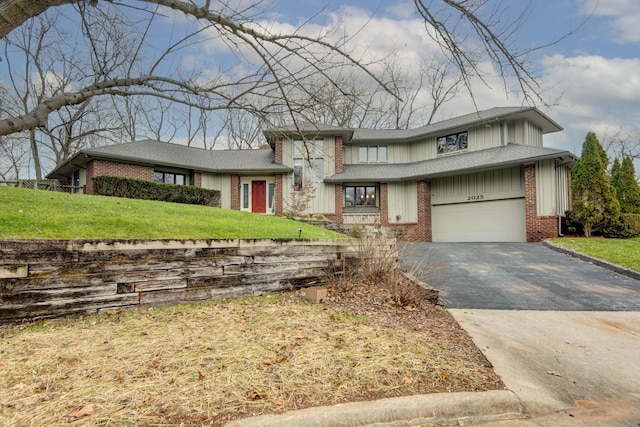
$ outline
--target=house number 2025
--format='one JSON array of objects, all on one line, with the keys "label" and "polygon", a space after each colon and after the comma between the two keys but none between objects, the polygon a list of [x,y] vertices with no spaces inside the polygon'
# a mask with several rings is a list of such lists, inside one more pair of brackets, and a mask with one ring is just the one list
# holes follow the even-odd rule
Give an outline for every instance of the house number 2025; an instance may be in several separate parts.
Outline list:
[{"label": "house number 2025", "polygon": [[469,201],[479,201],[484,199],[484,195],[471,195],[467,197],[468,202]]}]

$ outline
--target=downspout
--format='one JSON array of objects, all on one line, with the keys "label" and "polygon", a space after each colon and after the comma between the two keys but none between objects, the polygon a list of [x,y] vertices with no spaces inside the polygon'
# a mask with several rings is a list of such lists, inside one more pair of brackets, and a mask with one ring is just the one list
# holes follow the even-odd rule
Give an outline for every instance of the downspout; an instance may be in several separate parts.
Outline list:
[{"label": "downspout", "polygon": [[559,159],[555,159],[555,168],[554,166],[555,171],[556,191],[556,205],[555,210],[558,217],[558,237],[565,237],[562,233],[562,217],[559,211],[559,207],[562,202],[561,198],[562,198],[562,188],[561,182],[558,176],[558,169],[562,167],[562,164],[559,164]]}]

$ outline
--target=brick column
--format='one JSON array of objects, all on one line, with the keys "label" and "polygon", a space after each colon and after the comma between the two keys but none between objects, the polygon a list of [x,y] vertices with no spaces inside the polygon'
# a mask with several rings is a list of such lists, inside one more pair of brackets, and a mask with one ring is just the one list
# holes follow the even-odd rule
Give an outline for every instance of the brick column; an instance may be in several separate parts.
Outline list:
[{"label": "brick column", "polygon": [[559,215],[542,216],[538,216],[537,211],[536,173],[535,164],[530,165],[525,165],[524,173],[525,189],[526,230],[526,234],[527,242],[539,242],[549,238],[557,237],[560,233],[559,226]]},{"label": "brick column", "polygon": [[84,190],[85,194],[91,195],[95,194],[94,184],[91,178],[96,176],[96,160],[90,160],[86,165],[86,182]]},{"label": "brick column", "polygon": [[230,206],[232,210],[240,210],[241,206],[241,195],[240,180],[240,176],[236,175],[231,175],[231,199]]},{"label": "brick column", "polygon": [[202,187],[202,176],[201,172],[194,172],[193,177],[193,181],[192,186],[198,187]]},{"label": "brick column", "polygon": [[276,215],[281,215],[283,211],[283,175],[278,173],[275,177],[275,202],[274,209]]},{"label": "brick column", "polygon": [[432,241],[432,217],[431,212],[430,181],[417,181],[417,224],[408,224],[406,227],[406,238],[410,241],[424,241],[428,242]]},{"label": "brick column", "polygon": [[343,159],[343,138],[340,136],[335,136],[335,151],[334,155],[335,161],[335,172],[336,174],[344,172]]},{"label": "brick column", "polygon": [[387,227],[389,224],[388,197],[388,183],[381,183],[380,186],[380,225]]},{"label": "brick column", "polygon": [[274,152],[275,158],[275,163],[280,164],[282,164],[283,160],[283,138],[279,136],[276,140],[275,145],[275,154]]},{"label": "brick column", "polygon": [[527,242],[534,242],[539,241],[536,224],[537,210],[536,179],[535,164],[524,165],[525,206],[526,226],[526,236]]},{"label": "brick column", "polygon": [[341,223],[343,222],[343,184],[335,184],[335,217],[332,219],[336,222]]},{"label": "brick column", "polygon": [[417,181],[417,194],[418,216],[419,240],[430,242],[432,241],[432,219],[431,208],[430,181]]}]

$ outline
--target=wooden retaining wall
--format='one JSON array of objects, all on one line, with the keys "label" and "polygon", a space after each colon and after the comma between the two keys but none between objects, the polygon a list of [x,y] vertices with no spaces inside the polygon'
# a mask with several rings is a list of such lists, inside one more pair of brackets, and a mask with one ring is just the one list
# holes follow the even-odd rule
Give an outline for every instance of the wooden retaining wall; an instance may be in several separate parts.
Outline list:
[{"label": "wooden retaining wall", "polygon": [[104,241],[80,240],[0,240],[0,322],[56,316],[74,313],[91,313],[128,307],[166,304],[249,295],[313,285],[326,275],[329,268],[339,269],[343,258],[354,256],[353,242],[346,239],[278,239],[274,240],[114,240]]}]

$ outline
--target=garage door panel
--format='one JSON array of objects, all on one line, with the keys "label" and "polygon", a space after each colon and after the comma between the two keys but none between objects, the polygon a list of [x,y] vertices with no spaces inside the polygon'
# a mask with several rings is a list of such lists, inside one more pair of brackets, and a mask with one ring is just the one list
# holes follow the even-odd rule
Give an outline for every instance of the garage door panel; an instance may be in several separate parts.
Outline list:
[{"label": "garage door panel", "polygon": [[432,206],[432,241],[437,242],[526,242],[525,202],[524,198],[516,199]]}]

